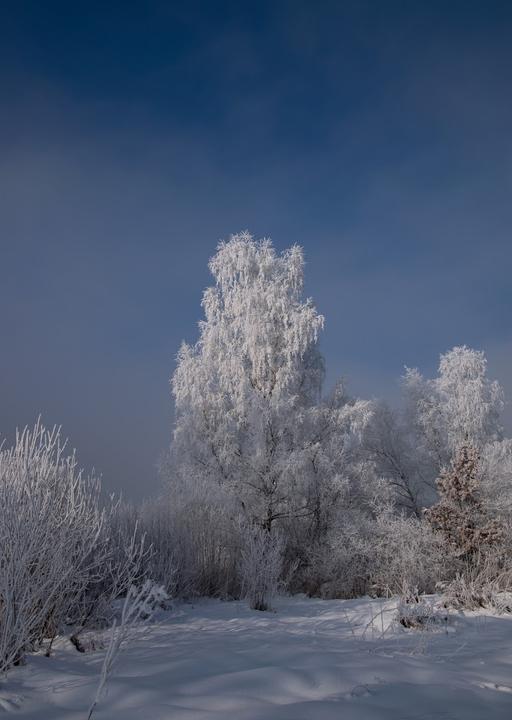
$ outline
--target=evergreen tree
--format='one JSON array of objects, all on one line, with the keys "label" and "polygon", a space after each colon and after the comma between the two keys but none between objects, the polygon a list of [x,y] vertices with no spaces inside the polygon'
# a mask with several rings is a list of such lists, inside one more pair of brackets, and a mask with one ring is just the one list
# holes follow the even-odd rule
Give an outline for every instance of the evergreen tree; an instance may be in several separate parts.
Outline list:
[{"label": "evergreen tree", "polygon": [[499,542],[503,538],[499,522],[489,517],[481,500],[479,474],[479,456],[475,448],[470,445],[463,445],[453,461],[450,469],[441,473],[437,483],[440,497],[439,501],[424,513],[435,531],[441,533],[445,540],[449,554],[453,557],[474,566],[482,554],[491,546]]}]

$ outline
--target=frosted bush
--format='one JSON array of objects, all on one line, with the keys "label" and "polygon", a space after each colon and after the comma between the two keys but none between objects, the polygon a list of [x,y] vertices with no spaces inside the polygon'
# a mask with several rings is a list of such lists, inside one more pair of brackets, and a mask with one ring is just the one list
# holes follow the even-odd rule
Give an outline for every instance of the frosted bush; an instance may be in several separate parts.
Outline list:
[{"label": "frosted bush", "polygon": [[99,485],[94,478],[85,478],[78,468],[74,454],[67,455],[58,428],[47,431],[39,421],[34,427],[17,433],[14,446],[0,452],[0,672],[22,660],[24,652],[39,648],[45,639],[54,637],[66,621],[87,586],[91,573],[98,571],[103,558],[93,552],[104,527],[105,515],[99,508]]},{"label": "frosted bush", "polygon": [[244,542],[241,554],[240,571],[242,586],[242,594],[249,602],[251,609],[263,611],[271,609],[272,598],[277,594],[283,566],[283,540],[274,530],[272,534],[266,530],[255,526],[244,528],[242,536]]}]

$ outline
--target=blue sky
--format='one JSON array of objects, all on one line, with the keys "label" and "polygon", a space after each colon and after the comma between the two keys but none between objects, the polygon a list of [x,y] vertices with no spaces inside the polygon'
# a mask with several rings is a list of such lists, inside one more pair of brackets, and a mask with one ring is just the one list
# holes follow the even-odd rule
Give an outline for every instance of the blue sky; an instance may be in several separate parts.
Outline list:
[{"label": "blue sky", "polygon": [[511,266],[512,174],[512,5],[504,2],[260,2],[3,3],[0,12],[0,292],[3,338],[0,360],[0,433],[6,437],[41,413],[48,424],[61,423],[84,464],[103,472],[106,486],[138,498],[157,489],[155,464],[171,435],[172,410],[168,382],[181,339],[195,340],[202,292],[209,281],[207,263],[219,239],[246,228],[257,236],[270,236],[280,250],[297,241],[306,249],[307,291],[327,318],[321,344],[327,360],[329,383],[342,374],[355,394],[396,400],[403,364],[434,373],[440,353],[462,342],[487,351],[490,373],[499,378],[512,398]]}]

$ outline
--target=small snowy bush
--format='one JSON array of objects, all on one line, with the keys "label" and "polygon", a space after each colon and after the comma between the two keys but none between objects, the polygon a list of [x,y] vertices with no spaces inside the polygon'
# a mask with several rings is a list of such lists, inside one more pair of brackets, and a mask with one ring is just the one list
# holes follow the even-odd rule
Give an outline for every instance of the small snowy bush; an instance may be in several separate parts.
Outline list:
[{"label": "small snowy bush", "polygon": [[271,600],[277,593],[283,566],[283,540],[276,532],[271,533],[261,527],[250,527],[243,530],[244,545],[242,549],[240,567],[242,586],[242,594],[249,602],[251,609],[263,611],[271,609]]},{"label": "small snowy bush", "polygon": [[424,598],[417,596],[415,597],[411,596],[401,598],[398,605],[396,615],[396,620],[399,624],[408,629],[433,630],[447,625],[448,621],[448,616],[446,609],[442,610]]}]

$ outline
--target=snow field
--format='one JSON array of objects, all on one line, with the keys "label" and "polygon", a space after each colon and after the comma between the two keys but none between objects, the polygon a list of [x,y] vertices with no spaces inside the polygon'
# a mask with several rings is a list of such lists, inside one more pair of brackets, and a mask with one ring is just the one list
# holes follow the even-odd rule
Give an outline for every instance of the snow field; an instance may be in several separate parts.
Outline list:
[{"label": "snow field", "polygon": [[[324,601],[298,597],[278,599],[275,612],[250,611],[242,602],[203,601],[178,605],[175,610],[161,613],[157,622],[146,628],[124,649],[104,697],[94,715],[97,720],[339,720],[509,720],[512,716],[512,618],[483,613],[451,613],[448,625],[435,631],[405,630],[392,621],[397,602],[365,599]],[[26,666],[12,670],[0,684],[0,713],[13,713],[21,720],[84,720],[95,691],[104,651],[84,655],[76,652],[64,638],[56,643],[55,656],[49,659],[41,655],[29,657]]]}]

